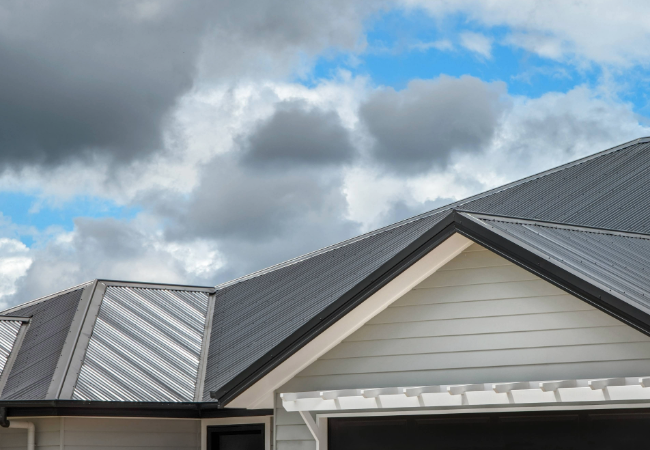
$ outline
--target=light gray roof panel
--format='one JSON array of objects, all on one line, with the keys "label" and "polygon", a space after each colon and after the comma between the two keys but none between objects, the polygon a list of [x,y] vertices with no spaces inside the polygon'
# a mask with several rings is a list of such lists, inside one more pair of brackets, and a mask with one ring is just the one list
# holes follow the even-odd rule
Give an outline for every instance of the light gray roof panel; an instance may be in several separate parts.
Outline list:
[{"label": "light gray roof panel", "polygon": [[479,216],[479,220],[513,241],[529,246],[538,254],[543,256],[550,261],[561,265],[594,284],[601,285],[618,297],[640,309],[650,313],[650,236],[611,233],[583,228],[562,226],[539,222],[511,220]]},{"label": "light gray roof panel", "polygon": [[74,392],[73,399],[80,400],[130,401],[193,401],[201,352],[208,301],[208,293],[184,290],[108,286],[102,302]]},{"label": "light gray roof panel", "polygon": [[23,322],[21,321],[0,320],[0,377],[10,355],[20,328]]}]

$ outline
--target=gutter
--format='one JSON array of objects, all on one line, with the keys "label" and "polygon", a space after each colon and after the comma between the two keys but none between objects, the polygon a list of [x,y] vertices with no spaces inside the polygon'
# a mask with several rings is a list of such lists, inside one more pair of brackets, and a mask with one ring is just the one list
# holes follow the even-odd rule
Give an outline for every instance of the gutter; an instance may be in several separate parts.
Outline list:
[{"label": "gutter", "polygon": [[35,426],[33,422],[25,421],[9,421],[7,417],[7,407],[0,407],[0,426],[4,428],[8,428],[27,429],[27,450],[35,450]]},{"label": "gutter", "polygon": [[68,416],[105,417],[149,417],[172,418],[214,418],[260,416],[273,416],[273,409],[255,409],[223,408],[216,402],[138,402],[104,401],[56,400],[8,400],[0,402],[0,425],[2,421],[1,417],[11,416],[16,417]]}]

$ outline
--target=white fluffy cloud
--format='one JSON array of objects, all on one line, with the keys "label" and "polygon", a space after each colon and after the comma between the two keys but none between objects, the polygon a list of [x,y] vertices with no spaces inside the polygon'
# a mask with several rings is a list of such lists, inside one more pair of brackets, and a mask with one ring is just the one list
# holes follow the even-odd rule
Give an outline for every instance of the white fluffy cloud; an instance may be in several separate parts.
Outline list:
[{"label": "white fluffy cloud", "polygon": [[513,33],[508,42],[543,56],[555,59],[575,58],[582,63],[594,63],[620,66],[647,65],[650,57],[650,29],[647,19],[650,15],[650,3],[642,0],[549,0],[545,1],[523,0],[400,0],[406,7],[422,7],[437,17],[443,18],[449,14],[460,13],[467,15],[471,22],[487,27],[506,26],[512,29]]},{"label": "white fluffy cloud", "polygon": [[24,276],[32,264],[32,258],[30,257],[29,250],[22,242],[14,239],[0,238],[0,310],[5,308],[10,305],[3,302],[3,298],[7,298],[16,292],[16,284],[17,280]]}]

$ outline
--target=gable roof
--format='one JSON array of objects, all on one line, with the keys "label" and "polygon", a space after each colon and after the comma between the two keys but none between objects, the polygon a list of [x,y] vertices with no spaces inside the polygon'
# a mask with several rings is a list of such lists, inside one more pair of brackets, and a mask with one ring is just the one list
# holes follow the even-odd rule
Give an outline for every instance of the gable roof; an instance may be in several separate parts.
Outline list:
[{"label": "gable roof", "polygon": [[[206,316],[206,330],[201,350],[203,365],[196,370],[196,384],[202,384],[202,402],[218,401],[223,406],[331,324],[453,233],[461,233],[646,333],[650,330],[650,302],[644,301],[650,294],[650,282],[643,267],[650,258],[650,224],[647,219],[650,214],[650,139],[644,138],[614,148],[375,231],[280,264],[216,287],[214,295],[214,312]],[[38,380],[34,379],[31,394],[6,387],[0,399],[46,398]],[[69,328],[72,318],[61,315],[60,329]],[[143,384],[135,390],[147,389],[147,379],[132,381]],[[14,308],[10,314],[27,314],[24,310]],[[32,320],[48,308],[40,307]],[[10,377],[16,376],[17,359]],[[28,340],[26,335],[20,354]],[[105,399],[120,399],[109,395]]]}]

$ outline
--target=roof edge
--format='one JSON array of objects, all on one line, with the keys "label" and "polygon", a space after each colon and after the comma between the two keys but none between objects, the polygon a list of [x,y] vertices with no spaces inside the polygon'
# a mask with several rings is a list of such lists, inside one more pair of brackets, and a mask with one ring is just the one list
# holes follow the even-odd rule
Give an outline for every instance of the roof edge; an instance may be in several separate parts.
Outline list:
[{"label": "roof edge", "polygon": [[94,279],[74,286],[42,297],[19,304],[2,311],[0,311],[0,315],[6,315],[11,313],[19,309],[37,304],[46,301],[50,299],[64,294],[70,292],[85,288],[90,285],[96,282],[98,280]]},{"label": "roof edge", "polygon": [[397,228],[422,219],[454,209],[465,204],[506,190],[553,173],[563,170],[613,152],[642,143],[650,143],[650,136],[635,139],[584,157],[561,165],[491,189],[426,212],[380,228],[360,235],[287,260],[219,284],[215,286],[216,291],[233,285],[303,261],[315,256],[349,245],[377,234]]},{"label": "roof edge", "polygon": [[513,216],[506,216],[493,214],[479,213],[458,209],[455,210],[464,215],[471,216],[483,220],[493,220],[495,221],[542,226],[550,228],[564,229],[591,233],[611,235],[650,240],[650,234],[627,232],[611,229],[592,227],[549,221],[530,219]]}]

